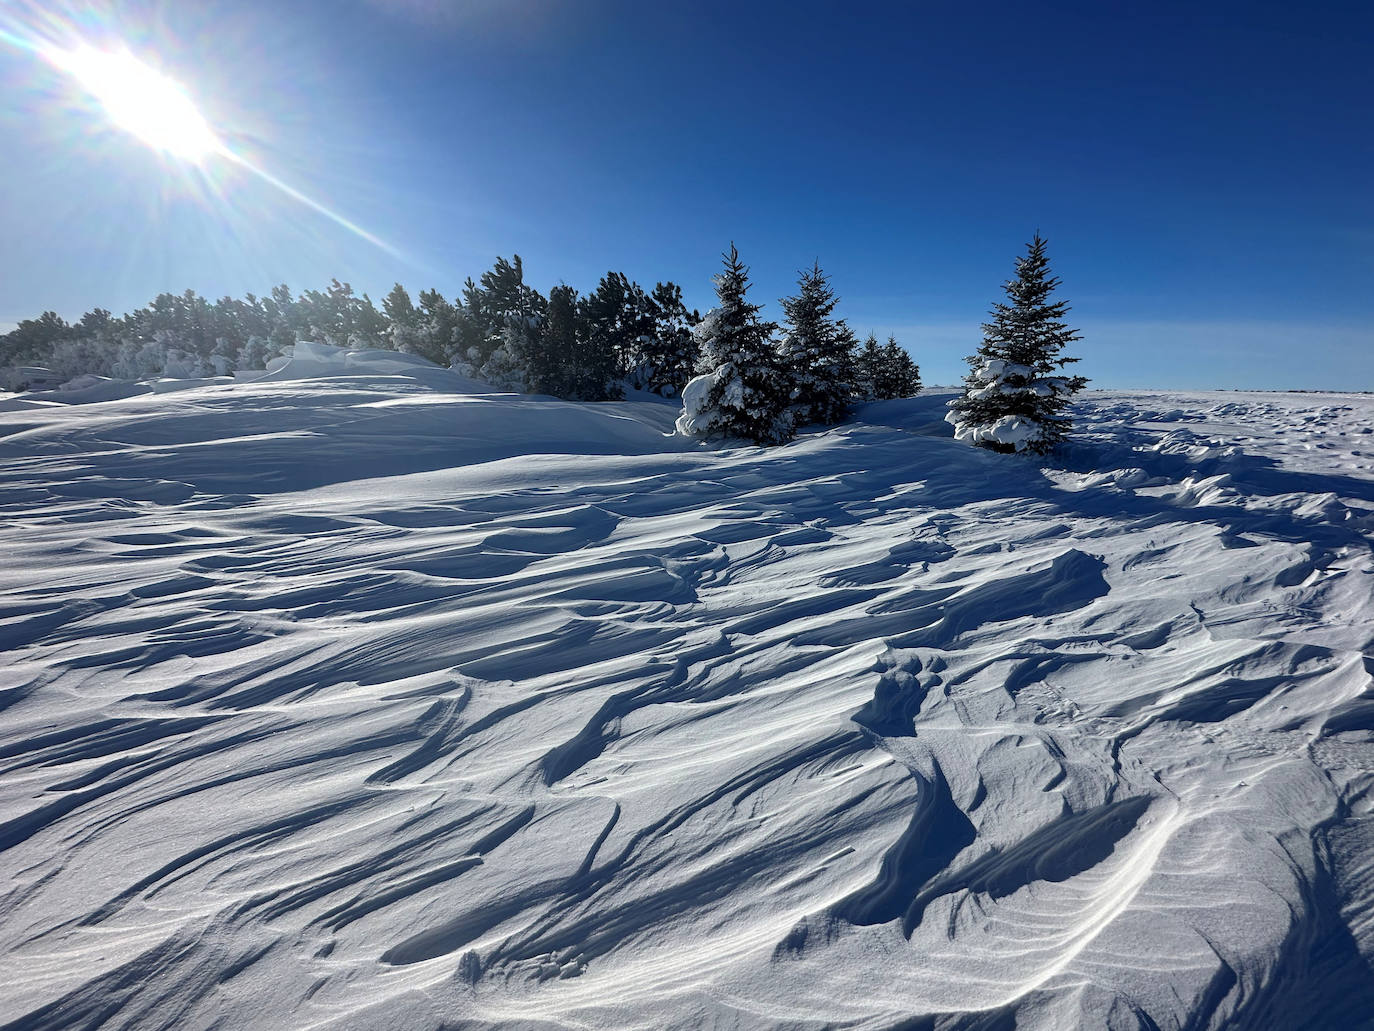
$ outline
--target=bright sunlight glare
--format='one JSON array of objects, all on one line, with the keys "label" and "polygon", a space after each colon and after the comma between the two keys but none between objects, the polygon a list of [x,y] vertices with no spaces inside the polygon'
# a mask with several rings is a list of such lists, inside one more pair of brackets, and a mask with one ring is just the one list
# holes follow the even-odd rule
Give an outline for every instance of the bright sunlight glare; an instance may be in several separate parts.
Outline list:
[{"label": "bright sunlight glare", "polygon": [[69,46],[40,42],[35,36],[8,31],[5,17],[0,14],[0,41],[35,53],[76,82],[99,103],[110,120],[151,147],[196,166],[212,156],[249,172],[279,191],[395,257],[404,257],[396,248],[319,201],[279,179],[231,148],[218,137],[182,85],[123,49],[100,49],[84,42]]},{"label": "bright sunlight glare", "polygon": [[50,48],[43,54],[53,65],[71,76],[102,105],[113,122],[152,147],[193,163],[198,163],[210,155],[224,150],[222,145],[183,88],[173,80],[125,51],[104,51],[82,44],[70,50]]}]

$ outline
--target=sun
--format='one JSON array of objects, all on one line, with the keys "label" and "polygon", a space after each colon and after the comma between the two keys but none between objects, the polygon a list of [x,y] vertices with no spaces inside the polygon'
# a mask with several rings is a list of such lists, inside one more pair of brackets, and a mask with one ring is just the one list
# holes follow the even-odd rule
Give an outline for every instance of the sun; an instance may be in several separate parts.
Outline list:
[{"label": "sun", "polygon": [[44,55],[53,65],[69,75],[100,103],[112,121],[151,147],[192,163],[199,163],[209,156],[223,151],[223,146],[184,89],[177,82],[125,51],[105,51],[83,44],[71,49],[48,48]]}]

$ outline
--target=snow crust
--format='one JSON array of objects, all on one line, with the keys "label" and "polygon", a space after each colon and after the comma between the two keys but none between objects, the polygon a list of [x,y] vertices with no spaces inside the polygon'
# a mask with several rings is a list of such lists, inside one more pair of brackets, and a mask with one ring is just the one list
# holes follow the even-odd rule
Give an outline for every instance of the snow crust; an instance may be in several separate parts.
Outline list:
[{"label": "snow crust", "polygon": [[1046,467],[959,445],[939,418],[947,394],[864,407],[858,421],[775,448],[705,448],[673,432],[674,406],[649,403],[582,405],[459,389],[461,376],[431,367],[410,372],[308,348],[260,379],[75,405],[20,397],[0,417],[0,505],[9,560],[0,570],[0,873],[3,1027],[1070,1028],[1365,1026],[1373,1009],[1374,783],[1374,400],[1350,395],[1090,393],[1075,407],[1076,441]]}]

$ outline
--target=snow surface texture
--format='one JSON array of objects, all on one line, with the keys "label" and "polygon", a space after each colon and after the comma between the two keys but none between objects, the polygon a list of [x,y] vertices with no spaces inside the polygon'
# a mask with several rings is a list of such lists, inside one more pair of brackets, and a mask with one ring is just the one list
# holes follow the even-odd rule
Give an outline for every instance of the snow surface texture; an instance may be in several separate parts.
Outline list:
[{"label": "snow surface texture", "polygon": [[674,405],[582,405],[443,389],[441,369],[382,375],[325,362],[328,378],[219,385],[82,405],[21,404],[0,415],[5,554],[0,693],[0,947],[4,950],[0,1026],[23,1027],[1069,1028],[1356,1027],[1374,1013],[1372,824],[1374,399],[1331,395],[1089,393],[1074,410],[1079,442],[1052,469],[949,439],[941,395],[866,406],[856,422],[777,448],[712,449],[673,434]]}]

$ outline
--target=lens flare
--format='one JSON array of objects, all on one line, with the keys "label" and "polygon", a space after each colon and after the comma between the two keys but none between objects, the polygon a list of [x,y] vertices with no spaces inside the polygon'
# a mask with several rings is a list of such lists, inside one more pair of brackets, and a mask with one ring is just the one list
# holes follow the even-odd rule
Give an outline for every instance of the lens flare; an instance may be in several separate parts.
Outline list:
[{"label": "lens flare", "polygon": [[153,148],[193,163],[199,163],[212,154],[224,151],[223,147],[187,93],[178,83],[125,51],[105,51],[83,44],[68,50],[47,47],[41,54],[55,67],[68,74],[99,102],[113,122]]},{"label": "lens flare", "polygon": [[[61,73],[99,104],[109,122],[195,173],[185,179],[208,189],[206,199],[224,201],[220,185],[225,171],[239,168],[286,197],[400,260],[413,261],[398,249],[308,193],[289,185],[223,139],[199,110],[186,89],[174,79],[132,54],[106,26],[84,40],[77,25],[91,21],[89,17],[66,16],[44,9],[51,0],[13,4],[14,0],[0,0],[0,44],[33,54]],[[102,47],[87,41],[102,36]]]}]

